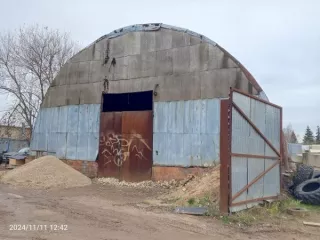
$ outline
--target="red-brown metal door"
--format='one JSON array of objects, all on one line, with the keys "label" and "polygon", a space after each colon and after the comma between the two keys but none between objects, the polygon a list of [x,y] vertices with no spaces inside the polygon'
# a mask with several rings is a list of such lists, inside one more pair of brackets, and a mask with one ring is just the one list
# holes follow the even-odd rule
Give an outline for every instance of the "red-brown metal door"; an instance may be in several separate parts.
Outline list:
[{"label": "red-brown metal door", "polygon": [[121,136],[122,130],[122,112],[102,112],[100,116],[100,132],[99,153],[98,162],[97,160],[98,166],[98,176],[103,177],[107,176],[110,177],[119,178],[121,159],[122,158],[121,153],[121,142],[118,136]]},{"label": "red-brown metal door", "polygon": [[152,111],[133,111],[129,112],[102,112],[100,120],[100,141],[98,165],[98,176],[103,177],[114,177],[121,180],[132,181],[141,181],[151,179],[152,171],[152,134],[153,130]]},{"label": "red-brown metal door", "polygon": [[123,152],[127,153],[126,159],[123,164],[120,171],[120,175],[122,180],[129,181],[137,181],[150,180],[152,173],[152,111],[136,111],[131,112],[123,112],[122,119],[122,130],[123,138],[126,139],[126,146],[123,146]]}]

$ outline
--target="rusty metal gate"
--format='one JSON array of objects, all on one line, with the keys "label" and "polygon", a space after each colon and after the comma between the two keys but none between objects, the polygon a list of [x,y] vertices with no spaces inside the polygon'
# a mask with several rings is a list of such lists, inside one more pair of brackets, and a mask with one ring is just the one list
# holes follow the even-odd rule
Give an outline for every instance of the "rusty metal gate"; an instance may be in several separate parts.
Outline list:
[{"label": "rusty metal gate", "polygon": [[221,102],[221,125],[220,148],[221,169],[220,202],[220,210],[223,212],[234,212],[254,206],[267,199],[276,199],[280,193],[280,166],[282,149],[281,145],[282,113],[282,108],[257,97],[249,95],[238,90],[231,89],[229,100],[225,100]]},{"label": "rusty metal gate", "polygon": [[132,111],[110,112],[101,112],[100,121],[100,137],[98,162],[98,177],[112,177],[127,181],[137,181],[150,180],[152,175],[152,147],[153,117],[152,111],[146,111]]}]

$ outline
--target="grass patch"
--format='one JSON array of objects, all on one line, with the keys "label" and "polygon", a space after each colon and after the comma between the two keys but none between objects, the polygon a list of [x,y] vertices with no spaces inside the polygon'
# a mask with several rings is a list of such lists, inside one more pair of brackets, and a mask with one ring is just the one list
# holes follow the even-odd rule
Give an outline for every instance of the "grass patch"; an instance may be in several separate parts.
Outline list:
[{"label": "grass patch", "polygon": [[197,207],[207,207],[208,209],[207,216],[220,216],[219,209],[216,203],[212,201],[209,194],[207,194],[202,197],[198,198],[195,198],[193,197],[187,200],[187,204],[188,206]]},{"label": "grass patch", "polygon": [[187,199],[189,200],[187,201],[190,206],[194,206],[196,202],[196,199],[194,198],[189,198],[191,199]]},{"label": "grass patch", "polygon": [[[256,206],[252,208],[238,212],[228,216],[228,222],[248,226],[252,225],[253,223],[257,223],[265,221],[265,220],[272,219],[272,221],[275,221],[289,217],[287,211],[290,208],[304,208],[310,211],[315,211],[320,213],[320,206],[317,206],[304,204],[297,200],[292,198],[286,198],[286,199],[279,201],[268,203],[267,202],[262,205]],[[226,222],[226,219],[222,219],[223,222]]]}]

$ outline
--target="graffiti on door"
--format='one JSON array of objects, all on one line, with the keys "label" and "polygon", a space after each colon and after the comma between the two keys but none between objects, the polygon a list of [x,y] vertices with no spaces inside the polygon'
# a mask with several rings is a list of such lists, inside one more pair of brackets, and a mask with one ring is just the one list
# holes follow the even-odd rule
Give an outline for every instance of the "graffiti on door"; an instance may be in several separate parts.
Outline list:
[{"label": "graffiti on door", "polygon": [[[147,143],[141,136],[140,134],[129,134],[130,138],[126,138],[124,135],[111,133],[106,136],[101,136],[100,139],[101,153],[106,160],[104,163],[104,166],[113,162],[116,166],[121,167],[126,160],[130,158],[130,154],[134,154],[138,158],[141,160],[147,160],[144,155],[143,150],[145,148],[152,151],[151,147]],[[137,141],[143,144],[144,147],[138,147],[141,144],[137,144]]]}]

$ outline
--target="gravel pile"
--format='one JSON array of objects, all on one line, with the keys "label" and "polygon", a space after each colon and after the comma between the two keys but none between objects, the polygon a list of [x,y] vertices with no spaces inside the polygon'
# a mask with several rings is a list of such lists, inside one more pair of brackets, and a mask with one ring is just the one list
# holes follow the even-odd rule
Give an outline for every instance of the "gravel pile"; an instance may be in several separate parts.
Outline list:
[{"label": "gravel pile", "polygon": [[118,179],[112,178],[99,178],[98,177],[97,182],[104,185],[106,184],[116,186],[123,186],[127,187],[138,188],[142,189],[159,187],[164,188],[170,189],[175,187],[179,185],[179,182],[175,180],[161,182],[147,181],[139,182],[135,183],[131,182],[119,181]]},{"label": "gravel pile", "polygon": [[64,163],[57,158],[53,156],[45,156],[34,160],[13,170],[9,171],[1,177],[1,182],[8,183],[13,185],[24,186],[34,188],[67,188],[83,186],[90,185],[91,181],[90,179],[68,165]]},{"label": "gravel pile", "polygon": [[201,175],[187,178],[186,180],[173,190],[167,195],[163,195],[162,197],[167,200],[180,199],[176,203],[180,205],[184,204],[191,198],[198,199],[209,198],[212,203],[218,203],[220,196],[220,165],[218,165],[210,170],[210,171]]}]

